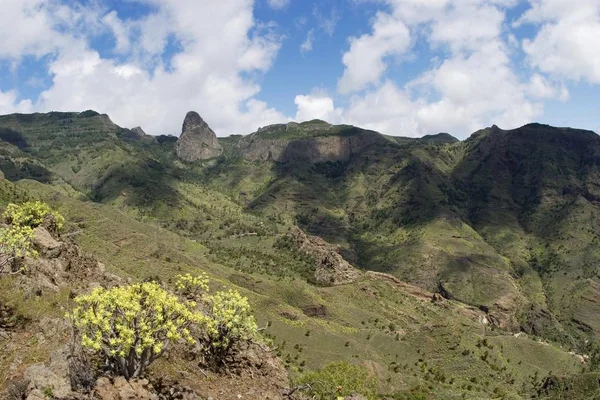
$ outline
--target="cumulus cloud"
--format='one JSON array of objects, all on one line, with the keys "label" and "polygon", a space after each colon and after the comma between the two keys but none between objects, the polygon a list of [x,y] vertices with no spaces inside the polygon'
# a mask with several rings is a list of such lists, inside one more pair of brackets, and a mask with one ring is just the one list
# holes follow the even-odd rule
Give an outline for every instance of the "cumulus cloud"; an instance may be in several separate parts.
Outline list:
[{"label": "cumulus cloud", "polygon": [[[48,65],[53,84],[34,102],[17,102],[18,95],[13,92],[2,93],[2,110],[80,110],[89,108],[108,113],[115,122],[123,126],[142,125],[148,133],[178,133],[186,110],[198,110],[219,135],[250,132],[258,127],[285,119],[284,115],[253,97],[261,90],[252,76],[269,69],[282,43],[272,24],[259,24],[253,17],[253,0],[222,0],[218,2],[182,2],[175,0],[143,0],[156,11],[137,20],[121,21],[116,13],[96,8],[71,7],[53,2],[38,0],[26,0],[22,2],[9,2],[0,17],[0,39],[11,45],[0,47],[0,60],[19,59],[26,55],[42,56],[52,55]],[[104,58],[88,44],[92,37],[109,31],[116,41],[114,51],[121,52],[136,48],[139,53],[129,52],[125,62],[115,58]],[[180,49],[165,66],[161,58],[170,39],[176,41]],[[15,35],[23,25],[22,35]],[[219,32],[219,38],[215,41],[215,32]]]},{"label": "cumulus cloud", "polygon": [[343,55],[342,60],[345,67],[344,73],[338,82],[338,90],[343,94],[364,89],[370,84],[378,82],[387,67],[385,57],[406,52],[410,47],[410,32],[404,22],[387,13],[378,12],[372,24],[372,33],[350,38],[350,49]]},{"label": "cumulus cloud", "polygon": [[316,92],[309,95],[300,95],[296,96],[294,101],[297,107],[297,112],[295,118],[295,120],[300,122],[315,119],[320,119],[332,123],[340,123],[342,120],[342,110],[334,107],[333,99],[323,93],[323,94]]},{"label": "cumulus cloud", "polygon": [[598,39],[600,35],[600,0],[573,0],[569,1],[551,0],[530,0],[531,8],[517,21],[515,25],[528,24],[539,25],[539,29],[533,39],[523,39],[523,48],[527,55],[530,63],[541,71],[561,77],[576,80],[584,79],[592,83],[600,84],[600,51],[598,51]]},{"label": "cumulus cloud", "polygon": [[18,112],[19,113],[26,113],[31,112],[33,108],[30,100],[25,100],[17,101],[17,94],[15,90],[5,91],[7,92],[0,91],[0,114],[6,114]]},{"label": "cumulus cloud", "polygon": [[[388,10],[377,13],[371,24],[371,33],[350,39],[350,47],[341,58],[345,68],[338,82],[338,91],[343,94],[354,93],[349,105],[342,110],[342,120],[390,134],[413,136],[448,131],[463,137],[483,126],[494,124],[507,128],[513,128],[536,119],[544,113],[542,99],[555,98],[566,100],[569,95],[565,85],[547,79],[540,73],[528,79],[515,72],[515,65],[510,56],[515,47],[514,37],[506,30],[506,11],[517,3],[513,0],[387,0]],[[401,86],[386,78],[387,71],[398,57],[408,58],[414,54],[414,44],[424,40],[438,55],[420,75]]]}]

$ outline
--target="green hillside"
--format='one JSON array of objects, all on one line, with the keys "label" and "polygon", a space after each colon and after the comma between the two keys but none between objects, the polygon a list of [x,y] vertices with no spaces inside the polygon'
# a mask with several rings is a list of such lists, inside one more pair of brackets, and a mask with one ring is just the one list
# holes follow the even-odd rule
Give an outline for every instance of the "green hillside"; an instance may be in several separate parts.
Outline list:
[{"label": "green hillside", "polygon": [[[176,158],[173,137],[151,137],[114,125],[107,116],[88,111],[83,112],[0,116],[0,167],[5,177],[0,183],[0,205],[27,198],[43,199],[59,210],[67,220],[67,235],[115,274],[137,280],[153,277],[168,280],[181,271],[204,270],[221,286],[235,286],[249,297],[259,319],[293,376],[339,359],[362,365],[378,378],[378,392],[402,398],[410,392],[430,393],[430,398],[531,398],[549,375],[571,377],[594,368],[575,355],[591,352],[600,326],[599,234],[600,190],[600,137],[591,132],[532,124],[509,132],[493,127],[477,132],[461,143],[445,133],[421,139],[392,138],[354,127],[330,125],[321,121],[267,127],[251,135],[219,139],[225,152],[218,158],[189,164]],[[366,273],[349,284],[331,286],[315,283],[315,258],[289,239],[294,225],[330,244],[346,261]]]}]

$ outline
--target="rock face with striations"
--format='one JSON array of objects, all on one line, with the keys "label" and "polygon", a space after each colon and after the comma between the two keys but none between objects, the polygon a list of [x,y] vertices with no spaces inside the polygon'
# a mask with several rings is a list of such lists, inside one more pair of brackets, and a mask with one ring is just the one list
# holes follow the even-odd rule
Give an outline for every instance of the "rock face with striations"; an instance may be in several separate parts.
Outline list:
[{"label": "rock face with striations", "polygon": [[183,160],[191,162],[199,160],[205,160],[219,156],[223,151],[221,145],[219,144],[215,133],[201,117],[198,113],[191,111],[187,113],[183,123],[182,132],[176,143],[176,151],[178,156]]}]

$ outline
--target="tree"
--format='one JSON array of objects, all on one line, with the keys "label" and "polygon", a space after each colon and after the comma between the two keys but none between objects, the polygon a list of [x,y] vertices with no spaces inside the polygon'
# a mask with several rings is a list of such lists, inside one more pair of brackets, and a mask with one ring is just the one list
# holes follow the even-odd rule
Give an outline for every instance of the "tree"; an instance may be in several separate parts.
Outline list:
[{"label": "tree", "polygon": [[163,354],[170,343],[181,340],[194,343],[190,328],[193,324],[204,325],[208,321],[196,308],[196,303],[181,300],[163,289],[155,282],[147,282],[133,285],[108,289],[97,288],[89,295],[78,296],[75,300],[77,306],[70,315],[76,329],[81,337],[81,342],[84,347],[102,355],[112,370],[128,379],[143,375],[147,367]]},{"label": "tree", "polygon": [[5,274],[11,274],[19,272],[21,270],[14,270],[15,262],[16,260],[26,256],[33,257],[37,257],[37,252],[33,249],[31,240],[34,233],[31,227],[23,226],[10,226],[6,227],[0,228],[0,275]]},{"label": "tree", "polygon": [[57,227],[60,231],[64,223],[64,217],[56,211],[51,209],[48,205],[40,201],[30,201],[19,205],[11,203],[7,207],[3,215],[7,223],[16,226],[24,226],[34,228],[41,225],[47,215],[53,215]]}]

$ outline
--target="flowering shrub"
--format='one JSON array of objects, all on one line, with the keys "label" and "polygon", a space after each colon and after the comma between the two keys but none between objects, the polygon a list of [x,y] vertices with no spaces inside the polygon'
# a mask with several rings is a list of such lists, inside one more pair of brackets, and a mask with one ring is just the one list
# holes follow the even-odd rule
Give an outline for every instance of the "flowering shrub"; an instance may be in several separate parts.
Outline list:
[{"label": "flowering shrub", "polygon": [[225,292],[218,292],[211,296],[207,297],[208,307],[208,323],[204,335],[203,341],[206,347],[206,355],[209,360],[218,364],[224,362],[226,357],[235,346],[242,342],[250,340],[257,334],[257,325],[255,320],[250,311],[250,306],[247,298],[242,296],[236,290],[230,290]]},{"label": "flowering shrub", "polygon": [[25,226],[34,228],[42,224],[45,217],[50,214],[54,217],[57,226],[60,231],[64,223],[64,217],[56,211],[51,209],[47,204],[39,201],[30,201],[19,205],[11,203],[7,207],[3,215],[7,223],[18,226]]},{"label": "flowering shrub", "polygon": [[12,226],[5,228],[0,228],[0,275],[3,274],[18,272],[12,270],[15,260],[26,256],[33,257],[37,257],[37,252],[33,249],[31,240],[34,233],[31,227],[24,226]]},{"label": "flowering shrub", "polygon": [[156,282],[146,282],[128,286],[109,289],[97,288],[89,295],[78,296],[75,300],[77,305],[70,316],[80,335],[84,347],[103,355],[113,371],[121,374],[127,379],[140,376],[151,363],[163,354],[170,342],[181,340],[194,343],[189,327],[194,324],[204,325],[207,318],[197,311],[195,302],[185,302],[161,288]]},{"label": "flowering shrub", "polygon": [[178,293],[185,297],[192,298],[197,298],[204,293],[205,293],[209,290],[208,281],[209,281],[207,276],[204,272],[197,276],[193,276],[188,273],[184,275],[176,275],[175,287]]}]

